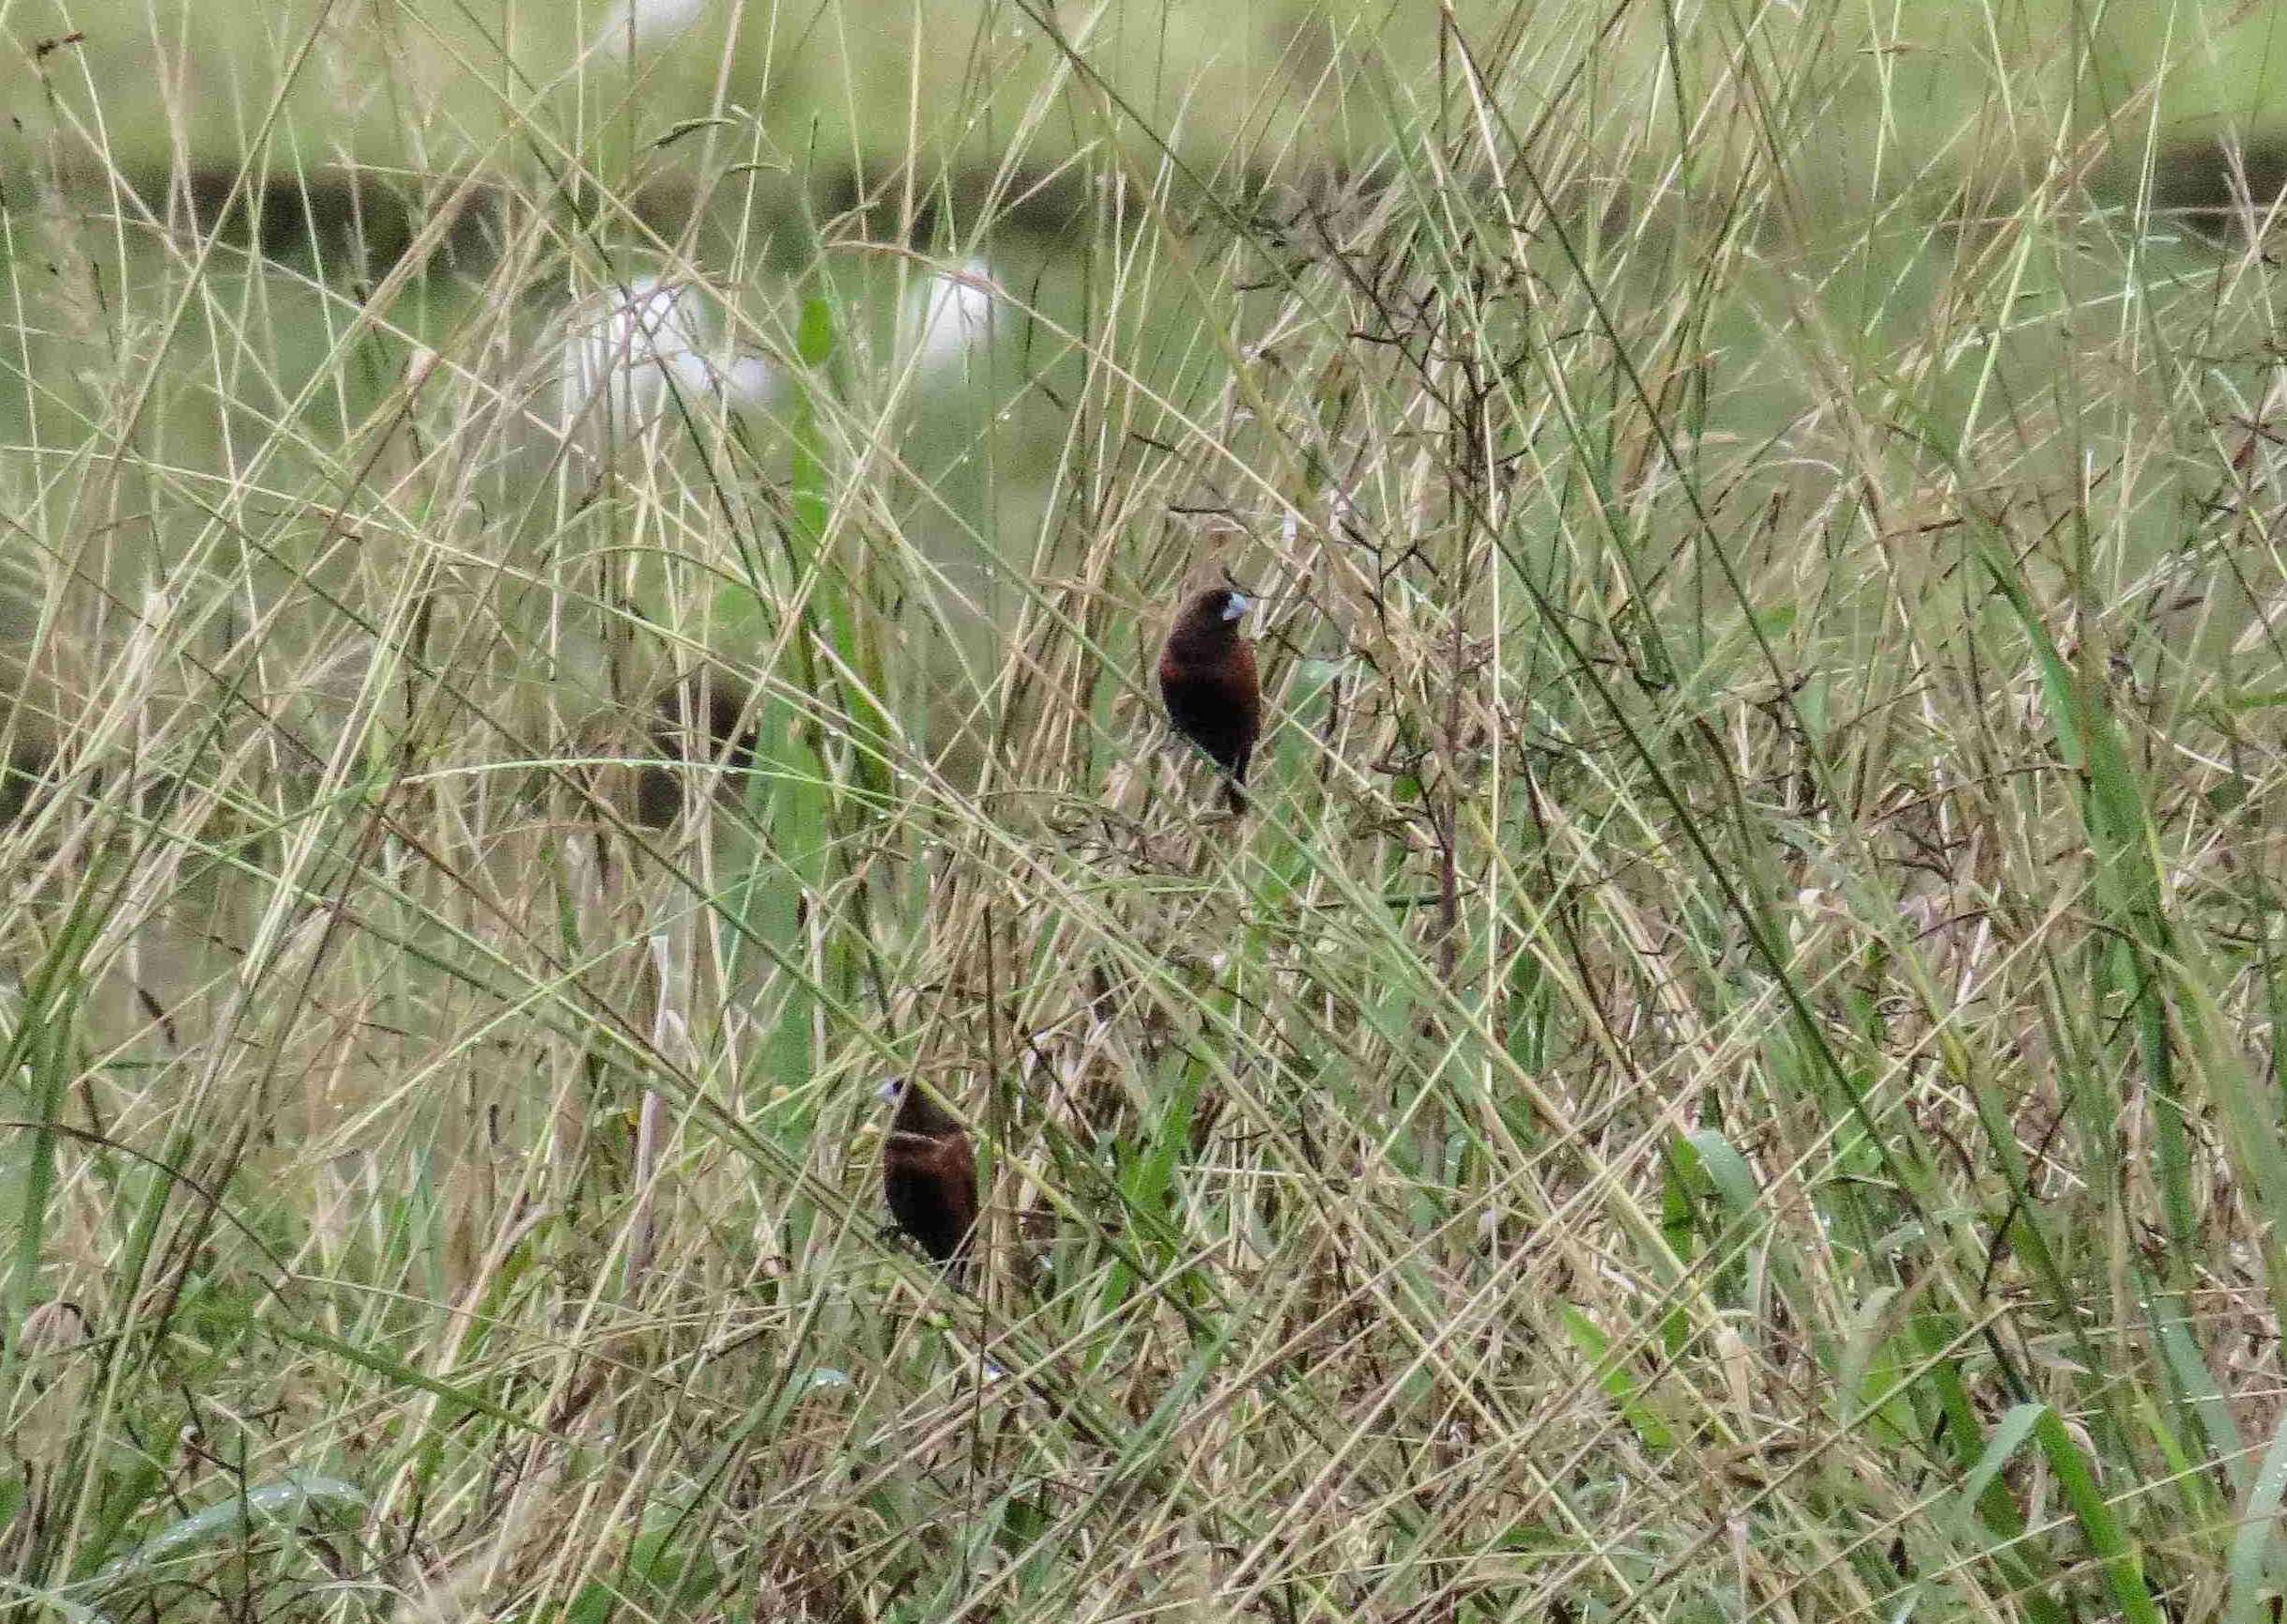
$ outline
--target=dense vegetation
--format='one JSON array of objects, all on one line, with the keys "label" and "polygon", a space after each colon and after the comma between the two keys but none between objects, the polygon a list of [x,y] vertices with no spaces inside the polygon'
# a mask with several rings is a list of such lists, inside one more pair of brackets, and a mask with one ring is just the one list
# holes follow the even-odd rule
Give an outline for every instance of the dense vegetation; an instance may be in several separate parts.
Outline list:
[{"label": "dense vegetation", "polygon": [[[640,17],[395,5],[1,14],[0,578],[8,701],[0,714],[0,1616],[36,1619],[841,1619],[2269,1620],[2287,1582],[2279,1307],[2287,1289],[2287,406],[2266,106],[2277,8],[1496,6],[1267,9],[1225,51],[1198,6],[778,8],[749,0],[656,36]],[[1242,820],[1160,720],[1151,664],[1181,591],[1229,575],[1255,591],[1268,722]],[[925,1078],[974,1131],[989,1202],[970,1291],[883,1228],[881,1082]]]}]

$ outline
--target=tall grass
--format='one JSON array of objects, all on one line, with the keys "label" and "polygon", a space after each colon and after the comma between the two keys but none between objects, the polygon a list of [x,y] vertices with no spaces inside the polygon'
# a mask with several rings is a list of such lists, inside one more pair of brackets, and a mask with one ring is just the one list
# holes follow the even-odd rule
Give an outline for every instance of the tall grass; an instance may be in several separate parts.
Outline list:
[{"label": "tall grass", "polygon": [[[704,90],[601,47],[541,72],[503,25],[384,8],[276,24],[277,82],[238,111],[227,199],[149,187],[61,36],[35,56],[0,222],[0,593],[10,638],[0,857],[0,1612],[27,1618],[1620,1620],[2271,1619],[2283,1588],[2281,895],[2287,412],[2264,199],[2203,240],[2153,207],[2172,84],[2261,46],[2275,19],[1972,7],[1875,18],[1819,1],[1797,8],[1542,6],[1327,18],[1258,63],[1260,118],[1217,107],[1188,10],[1003,8],[951,43],[921,13],[736,8],[672,48],[714,52]],[[1181,590],[1227,573],[1259,593],[1269,726],[1246,820],[1159,719],[1150,661]],[[883,1226],[878,1082],[919,1074],[974,1125],[990,1200],[977,1291],[958,1293]],[[815,28],[901,42],[905,113],[853,73],[815,128],[865,132],[852,186],[744,86],[750,53]],[[380,100],[416,151],[382,179],[407,239],[263,229],[345,162]],[[367,62],[340,152],[315,151],[299,97]],[[160,78],[176,130],[217,116],[187,76]],[[1182,38],[1167,80],[1134,54],[1155,20]],[[497,129],[438,114],[482,93]]]}]

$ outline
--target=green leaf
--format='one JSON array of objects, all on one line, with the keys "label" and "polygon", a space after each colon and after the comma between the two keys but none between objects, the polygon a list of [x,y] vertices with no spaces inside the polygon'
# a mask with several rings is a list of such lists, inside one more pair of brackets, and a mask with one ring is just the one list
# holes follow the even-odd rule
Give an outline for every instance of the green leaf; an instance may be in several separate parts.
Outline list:
[{"label": "green leaf", "polygon": [[1759,1187],[1751,1168],[1742,1156],[1721,1134],[1712,1129],[1704,1128],[1689,1131],[1682,1139],[1696,1155],[1727,1206],[1741,1218],[1756,1212],[1759,1199]]},{"label": "green leaf", "polygon": [[393,1357],[367,1350],[324,1333],[265,1321],[264,1327],[282,1339],[334,1355],[373,1372],[441,1398],[519,1429],[546,1436],[547,1429],[476,1393],[431,1376]]},{"label": "green leaf", "polygon": [[601,1581],[591,1580],[583,1586],[561,1615],[562,1624],[607,1624],[615,1610],[616,1599],[609,1586]]},{"label": "green leaf", "polygon": [[2265,1583],[2271,1548],[2276,1539],[2283,1494],[2287,1494],[2287,1422],[2282,1422],[2266,1450],[2261,1467],[2249,1490],[2233,1539],[2227,1564],[2229,1581],[2223,1615],[2233,1624],[2271,1624],[2272,1615],[2265,1604],[2278,1591]]},{"label": "green leaf", "polygon": [[2010,1460],[2022,1446],[2049,1408],[2045,1403],[2027,1402],[2013,1406],[1996,1427],[1977,1463],[1963,1480],[1960,1489],[1962,1501],[1973,1509]]},{"label": "green leaf", "polygon": [[1657,1449],[1672,1448],[1674,1436],[1660,1417],[1639,1398],[1638,1387],[1622,1362],[1611,1357],[1611,1340],[1577,1307],[1568,1303],[1562,1310],[1562,1320],[1571,1340],[1600,1371],[1595,1378],[1600,1387],[1618,1403],[1622,1415],[1646,1447]]},{"label": "green leaf", "polygon": [[807,367],[822,368],[832,357],[836,345],[837,327],[831,303],[823,296],[813,296],[804,302],[797,329],[796,348],[798,357]]},{"label": "green leaf", "polygon": [[2130,1624],[2164,1624],[2143,1578],[2140,1554],[2127,1540],[2083,1453],[2055,1412],[2043,1405],[2034,1422],[2035,1434],[2071,1505],[2092,1552],[2100,1562],[2114,1597]]},{"label": "green leaf", "polygon": [[[44,1608],[74,1624],[112,1624],[106,1615],[71,1600],[61,1593],[0,1577],[0,1598],[14,1598],[30,1608]],[[16,1608],[11,1606],[6,1610],[14,1615]],[[28,1613],[27,1616],[38,1617],[38,1613]]]},{"label": "green leaf", "polygon": [[133,1551],[69,1588],[100,1592],[145,1572],[170,1557],[221,1537],[233,1537],[260,1521],[298,1523],[313,1505],[328,1502],[364,1509],[369,1503],[363,1492],[351,1483],[314,1474],[289,1473],[284,1477],[185,1516],[150,1537]]}]

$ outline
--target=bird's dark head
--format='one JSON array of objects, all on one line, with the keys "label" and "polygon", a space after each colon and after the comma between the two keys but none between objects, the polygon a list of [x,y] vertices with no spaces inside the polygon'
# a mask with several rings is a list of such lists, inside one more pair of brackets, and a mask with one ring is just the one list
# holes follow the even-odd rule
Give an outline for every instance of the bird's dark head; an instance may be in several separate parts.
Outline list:
[{"label": "bird's dark head", "polygon": [[885,1080],[878,1091],[878,1097],[893,1106],[892,1131],[939,1138],[960,1131],[959,1123],[921,1086],[910,1079],[899,1077]]},{"label": "bird's dark head", "polygon": [[1177,622],[1176,632],[1193,636],[1235,636],[1238,624],[1252,605],[1252,600],[1242,592],[1229,588],[1220,587],[1196,592],[1188,602]]}]

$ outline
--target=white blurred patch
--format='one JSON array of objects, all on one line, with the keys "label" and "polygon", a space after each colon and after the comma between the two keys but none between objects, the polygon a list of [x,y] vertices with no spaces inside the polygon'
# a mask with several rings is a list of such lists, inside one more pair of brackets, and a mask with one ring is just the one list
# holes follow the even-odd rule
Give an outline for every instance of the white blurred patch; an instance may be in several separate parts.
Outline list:
[{"label": "white blurred patch", "polygon": [[594,37],[591,49],[601,55],[623,59],[630,54],[631,42],[636,54],[657,49],[689,30],[705,14],[711,0],[620,0]]},{"label": "white blurred patch", "polygon": [[913,346],[925,369],[945,369],[981,353],[990,342],[999,291],[986,260],[971,257],[958,270],[935,272],[923,282],[919,300]]},{"label": "white blurred patch", "polygon": [[637,432],[671,410],[675,391],[691,406],[716,399],[735,408],[764,405],[776,384],[775,369],[762,357],[737,354],[718,331],[707,298],[694,286],[647,275],[581,303],[566,319],[560,343],[559,424],[566,432],[591,421],[621,437]]}]

